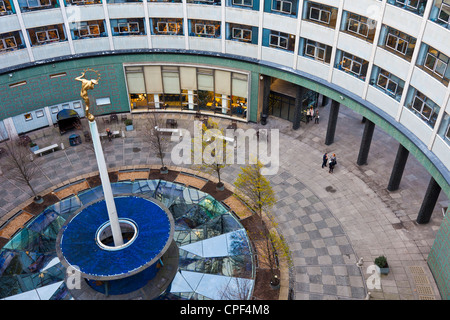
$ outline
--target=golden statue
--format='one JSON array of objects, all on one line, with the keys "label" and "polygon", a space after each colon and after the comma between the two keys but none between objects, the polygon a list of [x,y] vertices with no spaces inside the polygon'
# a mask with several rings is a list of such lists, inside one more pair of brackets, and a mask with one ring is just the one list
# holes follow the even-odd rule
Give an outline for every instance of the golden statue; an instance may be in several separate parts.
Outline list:
[{"label": "golden statue", "polygon": [[[88,90],[94,89],[94,86],[98,84],[100,79],[100,74],[95,70],[89,68],[85,70],[83,70],[83,73],[78,77],[74,79],[82,82],[80,95],[83,99],[85,103],[85,114],[89,121],[94,121],[94,117],[90,112],[90,103],[88,94]],[[87,71],[91,71],[96,73],[97,75],[97,79],[86,80],[84,77]]]}]

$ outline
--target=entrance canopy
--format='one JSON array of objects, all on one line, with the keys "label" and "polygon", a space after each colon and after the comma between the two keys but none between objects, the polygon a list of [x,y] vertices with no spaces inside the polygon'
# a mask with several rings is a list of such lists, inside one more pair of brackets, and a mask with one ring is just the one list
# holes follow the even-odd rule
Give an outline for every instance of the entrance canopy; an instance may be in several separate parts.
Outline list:
[{"label": "entrance canopy", "polygon": [[79,115],[78,114],[75,110],[71,109],[64,109],[57,113],[57,121],[60,132],[60,134],[63,134],[68,131],[74,129],[76,129],[77,126],[81,124]]}]

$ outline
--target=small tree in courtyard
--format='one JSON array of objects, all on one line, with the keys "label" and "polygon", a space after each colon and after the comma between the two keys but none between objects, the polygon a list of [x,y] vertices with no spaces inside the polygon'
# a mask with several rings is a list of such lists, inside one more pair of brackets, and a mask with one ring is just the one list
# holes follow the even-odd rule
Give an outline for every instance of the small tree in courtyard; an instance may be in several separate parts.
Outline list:
[{"label": "small tree in courtyard", "polygon": [[161,173],[167,173],[168,171],[166,166],[164,160],[165,153],[169,145],[170,141],[169,137],[164,135],[161,131],[157,130],[162,127],[163,123],[157,116],[155,112],[153,112],[149,119],[148,126],[146,130],[146,140],[149,144],[151,150],[156,153],[156,156],[160,159],[161,163],[161,170],[160,168]]},{"label": "small tree in courtyard", "polygon": [[[276,196],[268,180],[260,173],[263,166],[258,160],[256,164],[249,164],[241,168],[241,172],[234,183],[237,190],[237,195],[256,213],[258,226],[260,230],[260,235],[262,239],[264,248],[258,252],[261,261],[265,259],[272,275],[271,283],[275,285],[279,284],[279,279],[276,277],[275,270],[276,263],[275,258],[275,252],[281,253],[289,257],[289,250],[283,238],[279,237],[274,228],[276,224],[269,210],[276,204]],[[267,225],[264,221],[264,218],[267,218]]]},{"label": "small tree in courtyard", "polygon": [[34,201],[38,202],[42,201],[42,197],[38,195],[31,184],[31,181],[42,173],[39,167],[40,162],[39,158],[34,161],[33,156],[28,146],[24,145],[18,138],[4,142],[6,149],[6,154],[3,160],[2,169],[4,169],[5,173],[8,172],[11,179],[21,184],[28,186],[34,197]]}]

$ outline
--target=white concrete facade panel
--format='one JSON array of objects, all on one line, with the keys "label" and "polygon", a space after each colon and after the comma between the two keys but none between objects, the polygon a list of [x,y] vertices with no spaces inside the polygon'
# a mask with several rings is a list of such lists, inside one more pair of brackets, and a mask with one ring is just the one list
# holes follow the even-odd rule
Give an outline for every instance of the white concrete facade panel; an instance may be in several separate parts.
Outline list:
[{"label": "white concrete facade panel", "polygon": [[389,96],[380,90],[372,86],[369,86],[367,92],[366,100],[372,103],[393,118],[395,118],[398,111],[399,106],[399,102]]},{"label": "white concrete facade panel", "polygon": [[408,77],[409,68],[410,64],[409,62],[383,49],[378,47],[375,54],[374,60],[374,64],[384,69],[400,78],[404,80]]},{"label": "white concrete facade panel", "polygon": [[303,71],[323,79],[327,79],[329,72],[329,70],[331,66],[321,62],[313,60],[312,59],[300,56],[299,58],[298,56],[297,68],[298,70]]},{"label": "white concrete facade panel", "polygon": [[22,13],[24,24],[27,29],[42,26],[57,24],[61,24],[64,22],[62,14],[60,8],[55,8],[53,9],[44,10],[37,12],[30,12]]},{"label": "white concrete facade panel", "polygon": [[341,50],[352,54],[367,61],[369,61],[371,57],[372,49],[372,44],[364,40],[360,39],[348,34],[340,32],[337,47],[337,48]]},{"label": "white concrete facade panel", "polygon": [[412,75],[410,84],[417,89],[423,93],[437,104],[441,106],[445,102],[443,101],[447,89],[441,82],[431,76],[427,73],[417,67],[415,67]]},{"label": "white concrete facade panel", "polygon": [[315,41],[332,46],[334,41],[335,30],[324,26],[320,25],[307,21],[301,21],[300,37],[301,37]]},{"label": "white concrete facade panel", "polygon": [[422,21],[422,17],[398,7],[388,4],[387,3],[385,11],[383,18],[383,23],[393,28],[403,32],[409,35],[417,38],[419,34]]},{"label": "white concrete facade panel", "polygon": [[340,70],[334,68],[332,78],[332,83],[336,84],[343,88],[352,92],[359,96],[363,95],[364,87],[364,82],[355,76],[349,74]]},{"label": "white concrete facade panel", "polygon": [[399,122],[408,127],[411,132],[419,139],[426,144],[430,141],[432,134],[432,129],[417,116],[413,112],[406,108],[403,108],[401,116]]},{"label": "white concrete facade panel", "polygon": [[182,18],[183,16],[183,7],[177,4],[167,3],[163,3],[149,2],[148,4],[147,2],[149,18],[150,17],[161,17]]}]

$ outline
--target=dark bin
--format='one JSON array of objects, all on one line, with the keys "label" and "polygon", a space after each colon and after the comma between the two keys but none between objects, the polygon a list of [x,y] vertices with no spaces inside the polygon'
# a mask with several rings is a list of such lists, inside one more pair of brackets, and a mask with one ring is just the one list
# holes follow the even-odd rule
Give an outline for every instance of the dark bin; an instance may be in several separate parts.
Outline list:
[{"label": "dark bin", "polygon": [[267,121],[267,117],[269,117],[265,114],[262,114],[261,117],[261,123],[262,125],[266,125]]},{"label": "dark bin", "polygon": [[69,138],[69,142],[70,146],[74,146],[78,145],[82,143],[80,136],[77,134],[72,134]]}]

